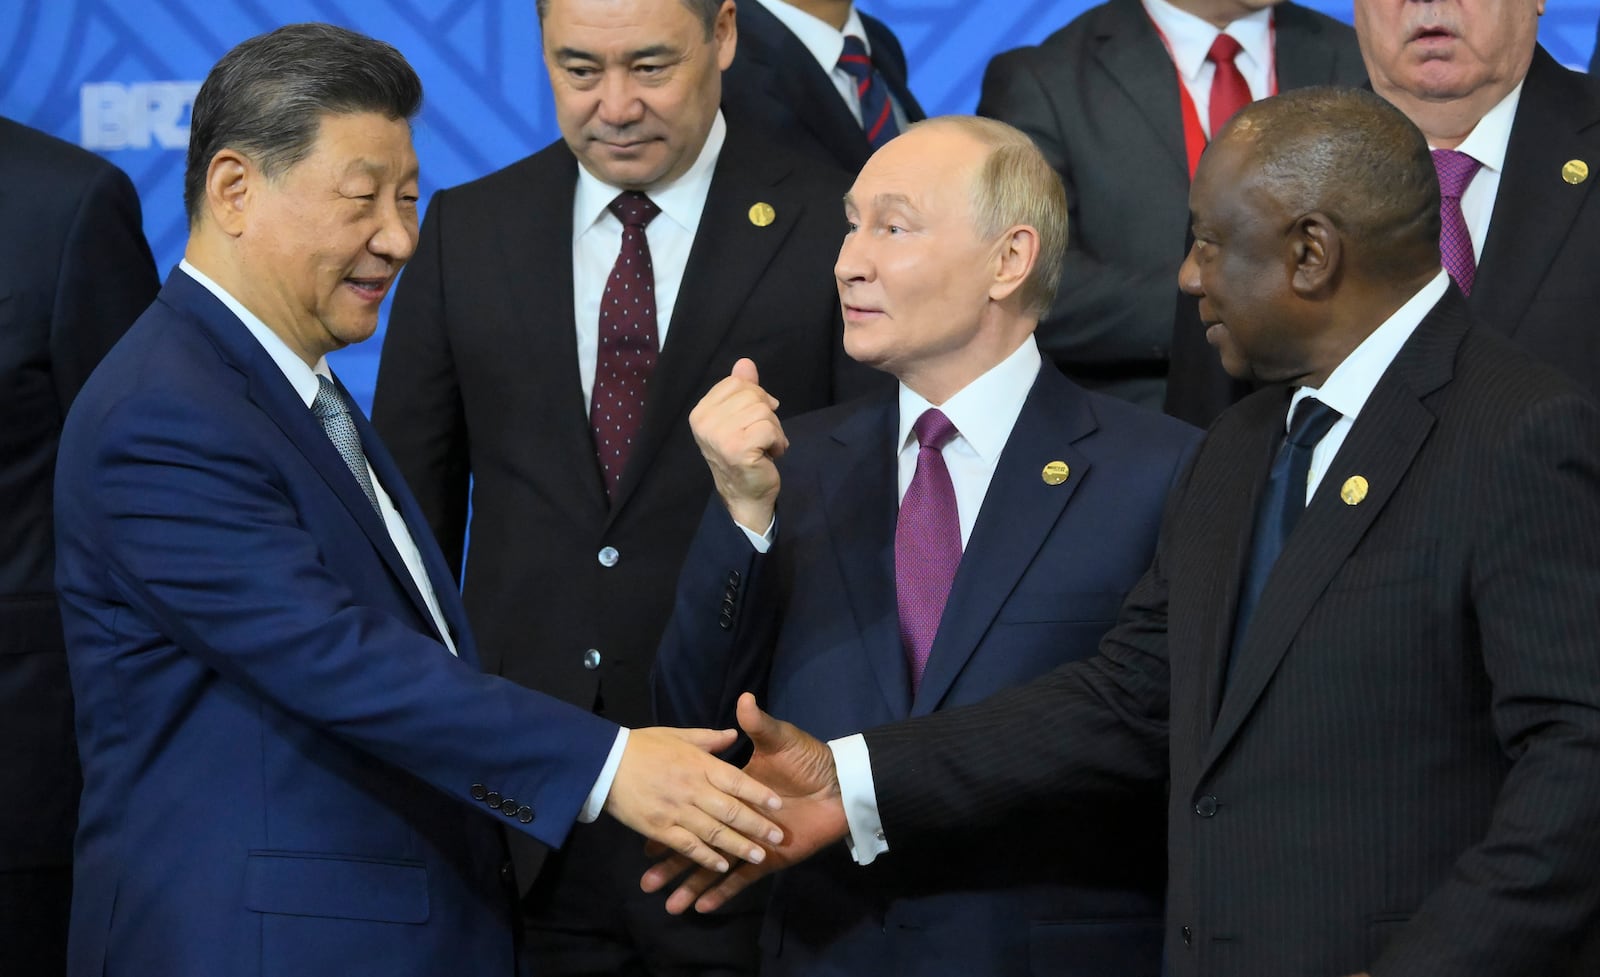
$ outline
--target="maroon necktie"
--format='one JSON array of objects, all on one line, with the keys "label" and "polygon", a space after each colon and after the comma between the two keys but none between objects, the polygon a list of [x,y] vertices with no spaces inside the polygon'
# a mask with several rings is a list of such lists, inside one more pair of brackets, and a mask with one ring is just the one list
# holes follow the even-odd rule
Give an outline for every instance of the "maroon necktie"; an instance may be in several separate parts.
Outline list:
[{"label": "maroon necktie", "polygon": [[953,424],[935,407],[921,414],[912,429],[920,445],[915,472],[899,509],[895,545],[895,580],[902,646],[907,657],[913,697],[918,689],[962,554],[959,517],[953,486],[940,449],[957,433]]},{"label": "maroon necktie", "polygon": [[1239,42],[1225,33],[1219,33],[1208,51],[1207,59],[1215,65],[1213,76],[1208,109],[1210,139],[1214,141],[1220,134],[1224,126],[1233,115],[1252,101],[1250,90],[1243,76],[1235,64],[1235,59],[1242,49]]},{"label": "maroon necktie", "polygon": [[1472,242],[1461,207],[1461,197],[1482,164],[1469,155],[1455,150],[1432,150],[1432,157],[1441,185],[1441,262],[1463,294],[1470,295],[1475,280],[1475,256]]},{"label": "maroon necktie", "polygon": [[876,70],[861,39],[853,35],[846,35],[838,66],[855,80],[862,115],[863,127],[870,147],[875,150],[899,134],[887,85],[882,76]]},{"label": "maroon necktie", "polygon": [[645,228],[661,210],[644,194],[633,190],[620,193],[608,207],[623,224],[621,247],[601,300],[597,357],[590,418],[598,457],[608,494],[614,493],[642,424],[647,384],[656,364],[658,348],[653,271]]}]

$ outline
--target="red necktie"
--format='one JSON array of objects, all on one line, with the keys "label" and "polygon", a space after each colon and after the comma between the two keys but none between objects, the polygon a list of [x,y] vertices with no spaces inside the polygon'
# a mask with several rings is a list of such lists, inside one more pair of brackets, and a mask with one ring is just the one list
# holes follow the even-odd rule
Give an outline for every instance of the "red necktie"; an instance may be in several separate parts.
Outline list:
[{"label": "red necktie", "polygon": [[1441,262],[1464,294],[1470,295],[1475,279],[1475,255],[1472,242],[1461,207],[1462,196],[1481,165],[1479,161],[1464,153],[1454,150],[1432,150],[1432,156],[1441,187]]},{"label": "red necktie", "polygon": [[953,485],[940,449],[958,432],[952,423],[935,407],[920,415],[913,429],[920,445],[916,470],[899,509],[895,546],[895,580],[902,645],[908,661],[913,697],[917,692],[962,554],[959,518]]},{"label": "red necktie", "polygon": [[607,282],[599,314],[599,339],[590,418],[598,457],[608,494],[614,492],[643,421],[646,387],[657,361],[658,345],[653,270],[645,229],[660,210],[645,194],[629,190],[617,196],[608,207],[624,225],[620,251]]},{"label": "red necktie", "polygon": [[1215,65],[1208,108],[1210,140],[1215,140],[1228,120],[1237,112],[1252,101],[1250,90],[1243,76],[1235,64],[1235,59],[1242,49],[1238,41],[1225,33],[1219,33],[1208,51],[1207,59]]}]

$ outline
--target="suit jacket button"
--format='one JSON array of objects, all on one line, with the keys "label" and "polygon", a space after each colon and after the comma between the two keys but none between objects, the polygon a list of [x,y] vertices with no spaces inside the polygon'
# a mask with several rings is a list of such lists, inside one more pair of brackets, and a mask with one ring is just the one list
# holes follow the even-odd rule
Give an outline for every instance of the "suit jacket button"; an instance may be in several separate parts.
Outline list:
[{"label": "suit jacket button", "polygon": [[599,668],[602,660],[601,654],[597,649],[589,648],[582,657],[582,664],[585,669],[590,670],[595,670]]},{"label": "suit jacket button", "polygon": [[1193,937],[1192,931],[1189,926],[1183,926],[1181,929],[1181,937],[1184,944],[1187,947],[1191,946]]},{"label": "suit jacket button", "polygon": [[721,606],[723,614],[731,614],[735,607],[735,603],[731,596],[722,601]]},{"label": "suit jacket button", "polygon": [[733,621],[731,615],[725,611],[719,617],[719,626],[723,631],[731,630]]},{"label": "suit jacket button", "polygon": [[611,546],[605,546],[597,553],[597,559],[602,566],[608,568],[614,567],[618,562],[620,555],[618,550]]},{"label": "suit jacket button", "polygon": [[517,809],[517,800],[507,797],[500,802],[499,809],[501,813],[509,817],[514,817]]},{"label": "suit jacket button", "polygon": [[490,790],[484,800],[488,807],[492,809],[499,809],[502,802],[502,796],[497,792]]},{"label": "suit jacket button", "polygon": [[727,579],[727,583],[730,589],[737,587],[742,579],[739,571],[734,570],[729,572]]},{"label": "suit jacket button", "polygon": [[524,804],[519,807],[516,813],[516,816],[520,823],[526,824],[531,823],[534,819],[534,814],[533,809],[529,806]]},{"label": "suit jacket button", "polygon": [[1217,812],[1219,806],[1216,797],[1207,795],[1200,798],[1195,805],[1195,811],[1197,815],[1203,818],[1209,818],[1214,816]]},{"label": "suit jacket button", "polygon": [[470,788],[470,795],[474,800],[483,801],[487,795],[487,788],[482,784],[473,784]]}]

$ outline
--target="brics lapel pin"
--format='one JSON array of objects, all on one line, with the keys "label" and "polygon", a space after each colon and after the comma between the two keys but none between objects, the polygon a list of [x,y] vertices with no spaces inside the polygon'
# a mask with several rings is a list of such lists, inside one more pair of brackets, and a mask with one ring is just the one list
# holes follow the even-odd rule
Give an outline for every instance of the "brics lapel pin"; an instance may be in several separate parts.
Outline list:
[{"label": "brics lapel pin", "polygon": [[748,218],[752,224],[758,227],[767,227],[775,221],[776,216],[775,209],[769,204],[765,202],[757,202],[748,209]]},{"label": "brics lapel pin", "polygon": [[1060,485],[1068,479],[1070,472],[1070,468],[1065,462],[1057,460],[1048,463],[1042,468],[1041,477],[1045,484],[1052,486]]},{"label": "brics lapel pin", "polygon": [[1347,479],[1341,487],[1340,498],[1346,505],[1353,506],[1359,505],[1367,496],[1369,488],[1369,483],[1363,476],[1355,475]]},{"label": "brics lapel pin", "polygon": [[1566,162],[1562,167],[1561,174],[1564,181],[1572,185],[1576,185],[1585,181],[1589,174],[1589,166],[1584,160],[1573,159]]}]

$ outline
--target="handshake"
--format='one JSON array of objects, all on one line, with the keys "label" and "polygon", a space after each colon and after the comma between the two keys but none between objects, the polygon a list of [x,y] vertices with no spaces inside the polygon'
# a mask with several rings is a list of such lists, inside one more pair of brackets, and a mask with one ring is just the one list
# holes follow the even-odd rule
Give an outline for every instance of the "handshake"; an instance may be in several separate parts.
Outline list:
[{"label": "handshake", "polygon": [[[778,721],[758,708],[754,695],[743,693],[737,705],[737,722],[754,743],[754,752],[738,784],[712,785],[747,804],[705,816],[715,825],[687,825],[674,830],[655,823],[635,824],[635,813],[607,802],[607,811],[652,839],[651,851],[665,856],[645,873],[640,882],[645,892],[658,892],[678,881],[666,904],[669,913],[680,914],[692,906],[701,913],[714,911],[760,877],[801,861],[848,833],[833,757],[827,745],[789,723]],[[762,845],[749,840],[745,835],[762,836]],[[720,851],[736,860],[731,864],[716,853]],[[759,814],[753,805],[762,805],[767,809]]]}]

